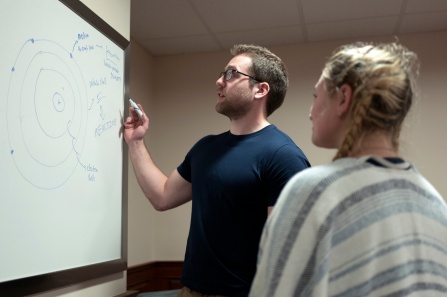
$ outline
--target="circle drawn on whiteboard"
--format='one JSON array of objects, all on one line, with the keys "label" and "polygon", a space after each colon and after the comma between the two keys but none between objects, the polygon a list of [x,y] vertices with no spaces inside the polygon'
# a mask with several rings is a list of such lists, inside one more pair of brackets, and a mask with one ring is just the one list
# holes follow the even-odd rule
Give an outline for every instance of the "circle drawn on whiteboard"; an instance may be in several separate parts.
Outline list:
[{"label": "circle drawn on whiteboard", "polygon": [[84,146],[87,122],[87,93],[82,74],[78,65],[70,53],[57,43],[49,40],[38,40],[30,39],[24,43],[11,70],[11,76],[8,90],[7,107],[7,127],[11,152],[16,168],[25,179],[36,187],[44,189],[53,189],[61,186],[72,176],[78,164]]},{"label": "circle drawn on whiteboard", "polygon": [[58,112],[62,112],[65,106],[64,100],[62,96],[57,91],[53,96],[53,104],[55,108]]}]

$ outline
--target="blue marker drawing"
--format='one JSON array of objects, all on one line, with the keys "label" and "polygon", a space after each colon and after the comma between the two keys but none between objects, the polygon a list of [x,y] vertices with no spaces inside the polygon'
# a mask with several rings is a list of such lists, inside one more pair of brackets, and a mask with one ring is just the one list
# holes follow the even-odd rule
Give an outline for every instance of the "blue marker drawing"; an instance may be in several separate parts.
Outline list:
[{"label": "blue marker drawing", "polygon": [[35,187],[48,190],[60,187],[69,180],[80,163],[79,158],[82,153],[86,139],[88,114],[88,97],[84,79],[80,68],[74,58],[70,58],[69,52],[56,42],[51,40],[31,38],[25,41],[19,51],[11,68],[10,77],[7,93],[6,117],[10,154],[18,171],[22,177]]}]

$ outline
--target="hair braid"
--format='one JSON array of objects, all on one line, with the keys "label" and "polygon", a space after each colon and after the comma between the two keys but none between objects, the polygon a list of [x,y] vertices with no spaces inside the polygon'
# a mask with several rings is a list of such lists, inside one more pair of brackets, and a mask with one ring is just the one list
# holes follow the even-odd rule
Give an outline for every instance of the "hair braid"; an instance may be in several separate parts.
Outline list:
[{"label": "hair braid", "polygon": [[363,99],[358,101],[358,104],[350,106],[350,112],[353,116],[351,125],[334,159],[342,158],[348,156],[353,150],[355,144],[358,140],[362,138],[364,129],[364,123],[363,119],[365,118],[367,113],[368,107],[370,105],[371,97],[366,97],[366,98],[362,95],[365,91],[363,86],[357,89],[353,94],[354,98],[358,97]]},{"label": "hair braid", "polygon": [[390,132],[393,148],[398,149],[399,145],[399,137],[403,121],[411,106],[413,98],[414,81],[419,66],[416,54],[396,43],[374,45],[363,43],[356,43],[343,46],[336,50],[323,69],[323,73],[328,90],[333,95],[342,84],[348,84],[353,90],[351,104],[349,112],[352,119],[351,125],[334,159],[348,156],[352,151],[356,143],[360,142],[365,134],[380,130]]}]

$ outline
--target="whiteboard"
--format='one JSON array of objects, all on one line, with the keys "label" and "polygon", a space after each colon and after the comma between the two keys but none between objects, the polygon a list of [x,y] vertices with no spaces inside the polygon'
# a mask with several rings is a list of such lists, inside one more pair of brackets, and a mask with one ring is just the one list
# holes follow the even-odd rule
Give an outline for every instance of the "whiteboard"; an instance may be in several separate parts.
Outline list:
[{"label": "whiteboard", "polygon": [[16,0],[3,3],[0,12],[0,34],[2,41],[0,60],[0,198],[0,264],[0,294],[3,285],[15,280],[104,263],[125,260],[123,227],[125,223],[125,205],[127,189],[127,171],[125,167],[127,157],[122,135],[122,124],[124,115],[128,76],[126,57],[127,41],[120,43],[110,37],[119,35],[79,1],[65,1],[80,10],[76,13],[65,4],[56,0]]}]

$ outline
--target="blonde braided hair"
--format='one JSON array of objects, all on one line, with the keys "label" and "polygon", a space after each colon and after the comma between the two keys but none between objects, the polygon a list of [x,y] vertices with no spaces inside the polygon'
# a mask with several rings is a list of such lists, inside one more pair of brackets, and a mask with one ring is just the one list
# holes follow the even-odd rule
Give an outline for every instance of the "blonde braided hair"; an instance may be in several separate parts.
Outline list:
[{"label": "blonde braided hair", "polygon": [[327,89],[332,96],[342,84],[348,84],[352,89],[352,98],[349,113],[352,119],[351,125],[334,159],[349,156],[353,151],[354,145],[360,141],[368,133],[380,130],[388,131],[391,135],[393,148],[398,151],[399,145],[399,138],[403,121],[411,107],[414,94],[415,77],[418,73],[419,64],[417,55],[398,43],[380,44],[375,45],[371,43],[355,43],[337,48],[328,60],[323,70],[323,75]]}]

